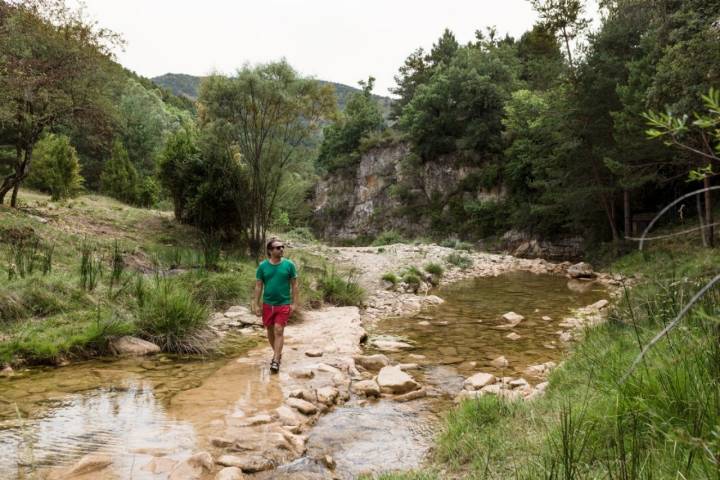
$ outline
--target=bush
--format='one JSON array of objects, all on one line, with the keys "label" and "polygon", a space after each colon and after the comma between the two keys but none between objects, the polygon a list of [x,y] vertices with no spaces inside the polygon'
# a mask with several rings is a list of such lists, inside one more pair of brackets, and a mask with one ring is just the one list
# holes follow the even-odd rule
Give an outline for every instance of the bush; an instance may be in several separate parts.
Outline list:
[{"label": "bush", "polygon": [[286,233],[285,237],[290,240],[294,240],[305,243],[312,243],[317,241],[316,237],[309,228],[305,227],[296,227]]},{"label": "bush", "polygon": [[347,279],[343,278],[332,269],[325,271],[323,275],[318,279],[318,288],[322,293],[324,301],[339,306],[359,306],[363,303],[365,296],[365,291],[357,282],[353,275],[353,272],[348,273]]},{"label": "bush", "polygon": [[205,353],[209,350],[208,346],[209,336],[206,330],[209,313],[207,307],[199,302],[176,284],[166,281],[161,281],[152,288],[145,290],[142,305],[138,307],[136,324],[141,336],[159,345],[163,351],[179,353]]},{"label": "bush", "polygon": [[454,253],[449,254],[445,259],[448,263],[457,267],[464,270],[473,266],[473,262],[472,258],[466,255],[456,252],[452,252]]},{"label": "bush", "polygon": [[472,243],[461,241],[455,238],[452,238],[444,240],[439,245],[446,248],[452,248],[458,250],[472,251],[473,247]]},{"label": "bush", "polygon": [[50,134],[39,141],[35,148],[33,166],[26,181],[29,187],[50,193],[53,201],[77,196],[82,190],[84,180],[80,173],[80,165],[78,155],[67,136]]},{"label": "bush", "polygon": [[378,235],[372,243],[373,246],[381,246],[399,243],[405,243],[406,239],[400,233],[395,230],[387,230]]},{"label": "bush", "polygon": [[112,148],[111,157],[105,165],[100,180],[100,187],[102,192],[114,198],[130,204],[136,204],[138,196],[137,194],[140,183],[140,177],[135,167],[130,160],[127,152],[121,141],[115,141]]},{"label": "bush", "polygon": [[416,292],[417,292],[419,288],[422,281],[421,277],[416,274],[417,273],[411,272],[406,272],[401,279],[407,284]]},{"label": "bush", "polygon": [[206,305],[213,310],[224,309],[231,306],[246,302],[250,299],[251,289],[255,284],[248,272],[227,272],[223,273],[191,272],[178,277],[178,281],[183,287],[199,303]]},{"label": "bush", "polygon": [[425,271],[431,274],[439,277],[443,275],[444,271],[444,270],[441,265],[437,263],[432,262],[427,264],[424,267]]},{"label": "bush", "polygon": [[391,283],[395,286],[399,281],[398,277],[393,273],[392,272],[388,272],[384,274],[383,274],[381,278],[383,280]]}]

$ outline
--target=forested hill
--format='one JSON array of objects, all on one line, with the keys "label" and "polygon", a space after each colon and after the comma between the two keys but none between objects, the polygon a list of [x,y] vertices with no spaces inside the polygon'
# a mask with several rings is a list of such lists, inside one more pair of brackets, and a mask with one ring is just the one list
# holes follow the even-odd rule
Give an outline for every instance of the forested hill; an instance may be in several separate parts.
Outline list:
[{"label": "forested hill", "polygon": [[[202,77],[185,74],[168,73],[151,79],[158,85],[171,91],[176,95],[186,97],[193,100],[197,98],[199,86]],[[318,80],[320,83],[333,85],[338,101],[338,107],[343,111],[351,94],[362,90],[344,84],[322,80]],[[388,97],[373,95],[373,98],[378,102],[385,117],[387,117],[389,113],[392,100]]]}]

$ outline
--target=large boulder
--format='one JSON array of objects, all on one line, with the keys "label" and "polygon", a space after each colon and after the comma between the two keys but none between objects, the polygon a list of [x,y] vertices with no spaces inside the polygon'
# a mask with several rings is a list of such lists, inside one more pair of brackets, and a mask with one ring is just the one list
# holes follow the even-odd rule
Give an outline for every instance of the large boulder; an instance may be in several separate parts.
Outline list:
[{"label": "large boulder", "polygon": [[421,386],[408,374],[402,371],[399,366],[388,366],[381,369],[377,378],[377,382],[382,392],[397,394],[401,394],[416,390]]},{"label": "large boulder", "polygon": [[388,357],[382,354],[377,354],[375,355],[358,355],[353,357],[356,364],[368,370],[373,371],[378,371],[384,367],[390,364]]},{"label": "large boulder", "polygon": [[594,278],[595,276],[592,265],[586,262],[580,262],[570,266],[567,270],[567,275],[571,278]]},{"label": "large boulder", "polygon": [[158,345],[132,336],[124,336],[111,340],[109,343],[109,348],[112,353],[116,355],[120,355],[139,356],[159,353],[161,349]]}]

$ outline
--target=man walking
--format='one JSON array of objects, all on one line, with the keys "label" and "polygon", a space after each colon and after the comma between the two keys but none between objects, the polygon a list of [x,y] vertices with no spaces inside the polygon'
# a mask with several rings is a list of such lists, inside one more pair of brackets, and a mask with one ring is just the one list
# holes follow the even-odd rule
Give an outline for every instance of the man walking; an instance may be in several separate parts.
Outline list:
[{"label": "man walking", "polygon": [[[253,305],[256,316],[262,316],[263,324],[267,330],[268,340],[273,349],[274,355],[270,365],[270,370],[273,374],[279,371],[284,339],[284,330],[290,316],[297,308],[299,298],[296,268],[292,261],[284,258],[284,244],[278,238],[273,238],[268,241],[266,248],[268,259],[261,262],[256,271],[256,282]],[[262,293],[262,307],[260,302]]]}]

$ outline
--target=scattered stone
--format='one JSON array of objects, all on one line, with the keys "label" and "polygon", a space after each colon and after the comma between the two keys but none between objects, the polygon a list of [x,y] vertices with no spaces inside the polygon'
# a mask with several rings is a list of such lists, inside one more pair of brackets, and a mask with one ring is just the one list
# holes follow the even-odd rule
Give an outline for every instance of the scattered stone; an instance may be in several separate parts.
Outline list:
[{"label": "scattered stone", "polygon": [[109,348],[112,353],[116,355],[122,355],[139,356],[159,353],[161,349],[158,345],[132,336],[124,336],[111,340],[109,343]]},{"label": "scattered stone", "polygon": [[589,308],[597,310],[600,310],[606,307],[609,303],[609,301],[605,299],[602,299],[598,301],[589,306]]},{"label": "scattered stone", "polygon": [[425,297],[424,297],[423,301],[428,304],[435,305],[439,305],[445,302],[445,300],[435,295],[429,295]]},{"label": "scattered stone", "polygon": [[511,311],[504,314],[502,316],[503,319],[514,326],[520,323],[525,317],[521,315]]},{"label": "scattered stone", "polygon": [[382,392],[397,394],[402,394],[419,388],[419,384],[408,374],[404,372],[397,366],[386,366],[381,369],[377,378],[377,382]]},{"label": "scattered stone", "polygon": [[313,402],[317,400],[317,396],[315,391],[310,389],[297,389],[290,392],[289,397],[302,399],[309,402]]},{"label": "scattered stone", "polygon": [[389,361],[388,357],[382,354],[377,354],[375,355],[368,355],[370,356],[360,355],[354,356],[353,359],[357,365],[359,365],[368,370],[373,371],[378,371],[382,368],[389,365],[390,361]]},{"label": "scattered stone", "polygon": [[540,391],[543,392],[546,390],[549,385],[549,383],[548,381],[537,384],[535,387],[535,389]]},{"label": "scattered stone", "polygon": [[469,400],[476,399],[480,397],[482,393],[481,391],[462,390],[455,398],[455,403],[459,403],[465,400]]},{"label": "scattered stone", "polygon": [[235,467],[240,469],[245,473],[253,473],[271,469],[275,466],[272,461],[259,455],[245,455],[241,456],[229,455],[222,455],[217,459],[217,463],[223,466],[230,467]]},{"label": "scattered stone", "polygon": [[9,377],[13,376],[14,372],[14,371],[10,365],[5,365],[0,372],[0,377]]},{"label": "scattered stone", "polygon": [[504,337],[514,341],[515,340],[517,340],[521,338],[521,336],[514,332],[512,332]]},{"label": "scattered stone", "polygon": [[378,397],[380,394],[380,388],[378,384],[373,380],[365,380],[361,381],[352,383],[352,389],[355,393],[363,395],[367,397]]},{"label": "scattered stone", "polygon": [[332,456],[328,455],[325,455],[322,459],[323,464],[330,470],[335,470],[336,466],[336,463]]},{"label": "scattered stone", "polygon": [[267,414],[259,414],[252,417],[247,418],[244,423],[245,425],[249,426],[253,426],[265,424],[272,422],[272,417]]},{"label": "scattered stone", "polygon": [[306,421],[295,410],[286,405],[282,405],[275,410],[278,416],[280,423],[285,426],[297,426],[301,425]]},{"label": "scattered stone", "polygon": [[333,387],[327,386],[318,389],[316,393],[318,401],[326,405],[333,405],[337,400],[339,393],[337,389]]},{"label": "scattered stone", "polygon": [[426,320],[421,320],[423,321],[419,321],[418,324],[420,326],[430,326],[431,324],[430,322]]},{"label": "scattered stone", "polygon": [[596,275],[594,274],[592,265],[585,262],[581,262],[570,266],[567,270],[567,275],[571,278],[592,278]]},{"label": "scattered stone", "polygon": [[394,400],[398,402],[406,402],[426,397],[427,395],[427,390],[423,388],[413,391],[400,395],[394,396]]},{"label": "scattered stone", "polygon": [[546,321],[550,321],[553,319],[549,316],[544,316],[543,315],[542,320]]},{"label": "scattered stone", "polygon": [[83,475],[103,469],[112,464],[112,459],[109,455],[101,454],[88,454],[83,457],[65,474],[63,478],[71,478],[77,476]]},{"label": "scattered stone", "polygon": [[572,340],[572,334],[569,332],[562,332],[560,335],[560,340],[564,342],[568,342]]},{"label": "scattered stone", "polygon": [[290,371],[290,375],[295,378],[304,379],[312,379],[315,375],[313,370],[306,368],[298,368]]},{"label": "scattered stone", "polygon": [[422,360],[426,359],[426,357],[425,355],[417,354],[409,354],[408,357],[415,360]]},{"label": "scattered stone", "polygon": [[307,350],[305,353],[306,356],[311,357],[319,357],[323,356],[323,351],[319,349],[310,349],[312,350]]},{"label": "scattered stone", "polygon": [[180,462],[174,467],[167,480],[195,480],[201,478],[204,469],[212,470],[214,463],[212,458],[208,452],[202,452],[192,456],[185,460]]},{"label": "scattered stone", "polygon": [[490,363],[497,368],[503,368],[508,367],[509,363],[505,356],[501,356],[496,358]]},{"label": "scattered stone", "polygon": [[529,385],[527,381],[523,378],[519,378],[517,379],[512,380],[507,384],[512,388],[517,388],[524,387]]},{"label": "scattered stone", "polygon": [[487,385],[480,389],[479,393],[481,396],[484,395],[488,394],[497,395],[502,391],[502,385],[497,383],[495,384]]},{"label": "scattered stone", "polygon": [[233,445],[235,443],[233,440],[225,438],[219,437],[211,437],[210,440],[210,444],[215,447],[222,448],[226,448]]},{"label": "scattered stone", "polygon": [[405,342],[392,340],[375,340],[371,342],[376,348],[382,351],[396,352],[405,349],[412,348],[412,345]]},{"label": "scattered stone", "polygon": [[241,469],[237,467],[225,467],[216,474],[215,480],[244,480],[245,478],[243,474]]},{"label": "scattered stone", "polygon": [[488,385],[494,384],[497,380],[495,376],[488,373],[477,373],[465,380],[464,385],[465,390],[478,390]]},{"label": "scattered stone", "polygon": [[416,370],[420,368],[418,364],[416,363],[401,363],[397,366],[402,370]]},{"label": "scattered stone", "polygon": [[302,413],[308,415],[316,414],[318,410],[316,406],[308,401],[297,398],[289,398],[286,402],[288,406],[296,409]]}]

